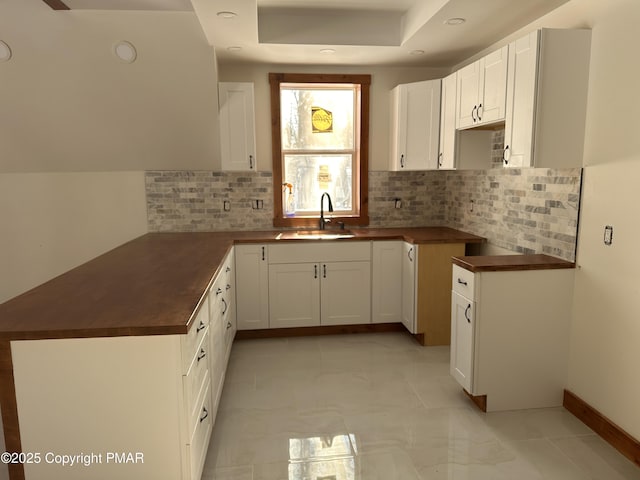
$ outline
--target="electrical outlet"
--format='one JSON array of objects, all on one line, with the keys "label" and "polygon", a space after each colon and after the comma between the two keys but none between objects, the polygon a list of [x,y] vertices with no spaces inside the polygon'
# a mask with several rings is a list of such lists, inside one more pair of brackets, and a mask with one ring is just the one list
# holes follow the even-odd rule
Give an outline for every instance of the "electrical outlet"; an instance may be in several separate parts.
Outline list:
[{"label": "electrical outlet", "polygon": [[604,244],[608,246],[612,245],[613,233],[613,226],[607,225],[606,227],[605,225],[604,236]]},{"label": "electrical outlet", "polygon": [[224,211],[230,211],[230,201],[224,199],[223,206]]},{"label": "electrical outlet", "polygon": [[402,200],[400,198],[396,198],[395,201],[395,209],[399,209],[402,208]]}]

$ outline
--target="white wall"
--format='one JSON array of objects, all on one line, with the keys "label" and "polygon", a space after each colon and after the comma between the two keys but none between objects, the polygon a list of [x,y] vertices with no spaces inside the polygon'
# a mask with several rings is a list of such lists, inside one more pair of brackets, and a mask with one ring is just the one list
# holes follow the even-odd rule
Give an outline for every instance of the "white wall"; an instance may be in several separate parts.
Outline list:
[{"label": "white wall", "polygon": [[444,77],[448,73],[448,69],[418,68],[351,67],[293,66],[257,64],[230,64],[220,64],[220,81],[254,82],[256,121],[257,162],[259,170],[272,171],[271,144],[271,123],[270,94],[268,76],[269,72],[280,73],[335,73],[372,74],[370,94],[370,119],[369,170],[374,171],[388,170],[390,144],[390,90],[398,84]]},{"label": "white wall", "polygon": [[[0,39],[12,48],[13,57],[0,66],[0,303],[147,231],[144,169],[215,169],[220,167],[217,103],[217,68],[214,50],[208,45],[194,12],[53,11],[41,0],[0,0]],[[113,45],[123,39],[136,45],[139,58],[132,64],[123,63],[112,54]]]}]

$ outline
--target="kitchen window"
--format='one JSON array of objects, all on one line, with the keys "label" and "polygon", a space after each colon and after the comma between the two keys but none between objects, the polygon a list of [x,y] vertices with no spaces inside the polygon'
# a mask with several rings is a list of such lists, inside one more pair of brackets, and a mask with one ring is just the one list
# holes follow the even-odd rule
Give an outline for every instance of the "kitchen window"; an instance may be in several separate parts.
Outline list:
[{"label": "kitchen window", "polygon": [[[269,77],[271,90],[273,173],[274,183],[274,226],[317,226],[320,213],[320,198],[325,191],[330,194],[334,210],[327,218],[353,225],[368,225],[367,201],[368,189],[368,124],[370,75],[340,75],[271,73]],[[323,208],[327,212],[327,202]]]}]

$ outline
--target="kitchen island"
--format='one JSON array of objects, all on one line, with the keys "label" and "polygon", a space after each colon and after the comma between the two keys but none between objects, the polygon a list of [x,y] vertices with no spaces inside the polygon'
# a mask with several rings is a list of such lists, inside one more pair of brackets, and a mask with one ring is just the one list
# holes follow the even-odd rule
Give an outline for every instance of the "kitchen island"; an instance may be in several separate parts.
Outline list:
[{"label": "kitchen island", "polygon": [[[8,451],[19,452],[45,448],[43,432],[57,442],[63,429],[71,440],[59,445],[65,449],[104,449],[106,444],[115,451],[125,448],[146,455],[146,462],[127,468],[103,465],[90,469],[44,470],[49,478],[92,478],[109,475],[125,478],[197,478],[202,457],[193,454],[193,445],[206,446],[215,414],[215,404],[220,392],[207,378],[227,360],[208,364],[209,371],[196,368],[202,355],[217,356],[216,343],[211,339],[226,328],[214,322],[219,314],[214,306],[217,295],[216,281],[224,275],[234,244],[311,242],[307,240],[277,240],[280,231],[260,232],[152,233],[133,240],[0,305],[0,388],[5,440]],[[444,227],[400,229],[352,229],[353,237],[338,242],[399,240],[419,245],[480,243],[482,238]],[[44,466],[9,464],[11,479],[36,478]],[[163,438],[177,437],[157,452],[152,452],[148,437]],[[93,425],[111,431],[111,438],[97,440]],[[130,426],[120,432],[116,427],[122,424]],[[121,440],[125,432],[133,443]],[[189,342],[195,331],[202,334]],[[35,421],[35,412],[45,412]],[[150,429],[141,437],[139,432]],[[196,428],[200,423],[208,428]]]}]

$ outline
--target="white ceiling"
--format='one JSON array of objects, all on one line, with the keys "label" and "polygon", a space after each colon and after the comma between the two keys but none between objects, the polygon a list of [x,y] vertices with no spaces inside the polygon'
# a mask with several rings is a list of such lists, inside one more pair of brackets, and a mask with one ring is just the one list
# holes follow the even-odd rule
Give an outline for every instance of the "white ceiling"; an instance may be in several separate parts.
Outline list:
[{"label": "white ceiling", "polygon": [[[563,4],[569,0],[62,0],[73,9],[172,10],[194,10],[210,45],[215,47],[220,63],[242,61],[282,64],[347,65],[379,65],[451,67]],[[464,24],[456,26],[445,25],[445,19],[460,17],[467,19]],[[237,14],[234,18],[226,19],[216,14],[222,11],[230,11]],[[335,53],[321,53],[327,49],[333,49]],[[423,51],[421,55],[414,54],[416,50]]]}]

